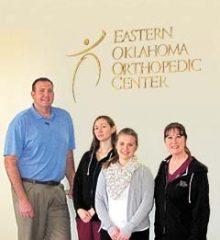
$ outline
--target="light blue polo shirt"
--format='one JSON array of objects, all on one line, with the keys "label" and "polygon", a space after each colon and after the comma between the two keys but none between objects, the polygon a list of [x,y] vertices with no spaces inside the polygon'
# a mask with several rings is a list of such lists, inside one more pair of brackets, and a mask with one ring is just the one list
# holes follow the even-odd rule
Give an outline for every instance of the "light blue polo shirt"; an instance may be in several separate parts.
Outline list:
[{"label": "light blue polo shirt", "polygon": [[59,181],[63,179],[65,175],[66,165],[66,159],[67,151],[75,149],[75,143],[73,123],[69,113],[63,109],[52,107],[51,110],[51,116],[49,120],[45,118],[37,112],[33,106],[32,107],[19,113],[12,121],[9,126],[6,136],[4,151],[4,155],[16,155],[18,158],[18,167],[22,178],[28,178],[40,181]]}]

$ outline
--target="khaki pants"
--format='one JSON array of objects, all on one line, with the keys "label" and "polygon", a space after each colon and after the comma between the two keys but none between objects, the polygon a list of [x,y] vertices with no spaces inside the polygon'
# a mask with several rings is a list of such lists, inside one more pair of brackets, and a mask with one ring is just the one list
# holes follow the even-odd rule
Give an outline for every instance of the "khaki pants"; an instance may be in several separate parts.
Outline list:
[{"label": "khaki pants", "polygon": [[34,217],[31,219],[26,219],[22,218],[19,212],[18,200],[12,188],[12,192],[15,213],[18,229],[18,240],[71,240],[70,225],[70,220],[66,197],[63,185],[61,184],[57,186],[51,186],[40,184],[35,184],[27,182],[23,182],[25,190],[34,210]]}]

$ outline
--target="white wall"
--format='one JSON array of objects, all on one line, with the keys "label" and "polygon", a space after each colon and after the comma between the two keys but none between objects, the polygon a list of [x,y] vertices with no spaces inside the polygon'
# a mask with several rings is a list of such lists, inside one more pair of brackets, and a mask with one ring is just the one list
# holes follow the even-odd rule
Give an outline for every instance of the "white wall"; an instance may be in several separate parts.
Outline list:
[{"label": "white wall", "polygon": [[[31,102],[30,92],[32,81],[37,77],[46,76],[52,79],[55,85],[55,105],[67,109],[73,117],[76,133],[77,148],[75,152],[76,166],[83,152],[88,149],[92,138],[91,127],[94,120],[98,115],[107,114],[115,120],[119,129],[126,126],[132,127],[138,132],[140,140],[138,155],[151,169],[155,176],[160,162],[168,154],[163,143],[163,128],[172,121],[178,121],[184,124],[189,136],[188,145],[194,156],[204,163],[209,167],[211,216],[209,226],[208,239],[219,240],[220,236],[218,229],[220,194],[217,187],[220,183],[218,176],[219,162],[219,138],[220,132],[219,95],[220,83],[218,79],[220,73],[219,62],[220,19],[218,11],[220,4],[218,0],[173,1],[151,0],[125,0],[116,2],[108,1],[77,1],[39,0],[34,3],[28,0],[12,1],[0,0],[0,80],[1,85],[0,103],[1,120],[0,133],[0,151],[2,156],[6,129],[10,121],[17,112],[30,106]],[[116,61],[113,54],[116,47],[123,49],[135,47],[139,49],[149,46],[177,46],[185,44],[180,54],[160,56],[146,56],[134,57],[130,49],[128,58],[123,57],[119,61],[130,65],[134,62],[156,62],[200,59],[194,67],[202,71],[185,71],[177,73],[172,73],[174,66],[166,73],[139,74],[140,72],[119,76],[126,80],[125,89],[119,90],[112,87],[114,75],[113,66]],[[16,227],[11,199],[10,186],[5,171],[2,157],[0,175],[1,188],[0,195],[1,202],[0,207],[1,216],[0,233],[1,239],[14,240],[16,235]],[[114,32],[121,29],[123,33],[139,29],[168,29],[173,28],[172,36],[154,39],[130,41],[126,37],[123,44],[118,37],[118,44],[114,40]],[[103,29],[106,34],[104,40],[94,48],[86,53],[93,53],[80,66],[76,75],[74,89],[76,96],[75,103],[72,94],[72,85],[73,75],[77,65],[83,54],[73,57],[66,56],[82,51],[89,47],[101,37]],[[152,76],[155,80],[158,75],[166,79],[166,86],[159,87],[158,82],[153,82],[152,88],[147,81],[147,88],[142,85],[139,89],[135,84],[130,90],[130,78],[147,77]],[[94,55],[99,59],[101,66],[101,75],[99,84],[95,86],[99,70]],[[73,218],[73,238],[77,240]],[[70,201],[71,214],[74,219],[74,212]],[[89,39],[89,45],[84,44],[84,39]]]}]

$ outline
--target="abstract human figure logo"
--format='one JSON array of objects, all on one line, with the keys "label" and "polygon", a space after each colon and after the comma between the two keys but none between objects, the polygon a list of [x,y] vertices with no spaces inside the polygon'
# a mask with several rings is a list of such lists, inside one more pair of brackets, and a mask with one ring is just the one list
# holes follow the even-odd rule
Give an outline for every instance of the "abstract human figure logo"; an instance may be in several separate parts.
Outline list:
[{"label": "abstract human figure logo", "polygon": [[[75,68],[74,69],[72,83],[72,93],[74,101],[75,102],[76,102],[75,89],[75,83],[77,72],[78,71],[80,67],[86,59],[88,57],[93,57],[96,62],[98,69],[98,78],[96,82],[96,87],[99,83],[99,82],[101,75],[101,65],[99,59],[96,54],[89,52],[89,51],[93,49],[97,46],[102,42],[106,35],[106,32],[102,30],[102,34],[100,38],[93,44],[87,48],[79,52],[69,55],[67,56],[70,57],[75,57],[81,55],[83,55],[82,56],[77,63]],[[89,45],[89,39],[85,39],[84,42],[85,45]]]}]

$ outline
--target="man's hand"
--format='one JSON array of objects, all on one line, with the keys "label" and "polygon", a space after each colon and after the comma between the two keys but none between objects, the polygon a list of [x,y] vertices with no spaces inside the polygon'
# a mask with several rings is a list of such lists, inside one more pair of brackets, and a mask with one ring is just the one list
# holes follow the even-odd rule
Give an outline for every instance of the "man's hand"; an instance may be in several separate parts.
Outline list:
[{"label": "man's hand", "polygon": [[28,218],[26,219],[34,217],[34,211],[29,201],[30,200],[21,200],[23,201],[19,201],[19,209],[20,213],[23,218]]}]

